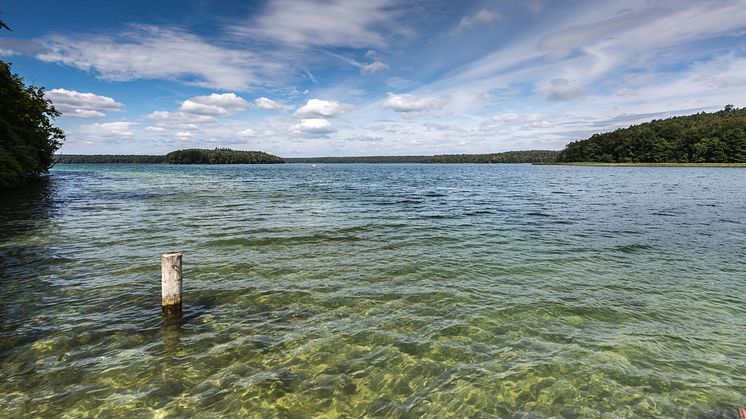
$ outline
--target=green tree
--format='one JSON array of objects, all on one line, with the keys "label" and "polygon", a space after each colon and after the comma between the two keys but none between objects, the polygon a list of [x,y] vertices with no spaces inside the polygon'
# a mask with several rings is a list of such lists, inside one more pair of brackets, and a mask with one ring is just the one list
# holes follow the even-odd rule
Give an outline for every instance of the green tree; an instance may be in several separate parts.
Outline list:
[{"label": "green tree", "polygon": [[636,162],[649,163],[665,162],[696,163],[737,163],[746,162],[746,108],[739,109],[732,105],[727,105],[722,111],[711,113],[702,112],[693,115],[656,120],[603,134],[595,134],[588,139],[569,143],[556,159],[561,162],[603,162],[632,163]]},{"label": "green tree", "polygon": [[[53,163],[54,153],[61,145],[64,135],[62,130],[52,125],[51,120],[61,114],[44,98],[44,89],[25,85],[21,77],[11,72],[10,65],[0,59],[0,188],[15,187],[30,179],[47,172]],[[0,28],[8,29],[4,22],[0,21]]]}]

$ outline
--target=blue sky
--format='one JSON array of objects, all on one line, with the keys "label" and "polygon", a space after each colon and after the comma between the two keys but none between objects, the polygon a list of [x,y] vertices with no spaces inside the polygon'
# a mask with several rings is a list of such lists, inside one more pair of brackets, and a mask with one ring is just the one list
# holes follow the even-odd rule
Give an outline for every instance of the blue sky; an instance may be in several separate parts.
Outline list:
[{"label": "blue sky", "polygon": [[384,155],[494,152],[523,149],[560,149],[568,142],[600,132],[656,118],[721,109],[725,104],[746,107],[746,1],[587,1],[517,0],[460,2],[427,0],[415,1],[276,0],[251,2],[169,1],[86,2],[36,0],[1,4],[2,18],[14,31],[0,33],[0,56],[29,82],[43,87],[63,115],[56,121],[68,134],[61,153],[120,153],[157,154],[180,148],[215,147],[265,151],[284,156]]}]

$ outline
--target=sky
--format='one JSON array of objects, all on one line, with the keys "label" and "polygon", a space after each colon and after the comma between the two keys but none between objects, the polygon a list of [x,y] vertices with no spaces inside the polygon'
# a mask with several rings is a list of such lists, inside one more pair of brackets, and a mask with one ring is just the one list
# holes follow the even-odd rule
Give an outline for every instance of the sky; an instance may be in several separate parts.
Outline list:
[{"label": "sky", "polygon": [[499,1],[299,0],[237,1],[177,0],[104,2],[35,0],[2,2],[0,18],[13,30],[0,32],[0,57],[29,83],[42,87],[62,115],[55,121],[68,135],[60,152],[71,154],[160,154],[177,149],[226,147],[243,150],[260,150],[286,157],[483,153],[532,149],[561,149],[570,141],[652,119],[722,109],[725,105],[746,106],[746,0],[678,1],[638,0],[610,1],[503,0]]}]

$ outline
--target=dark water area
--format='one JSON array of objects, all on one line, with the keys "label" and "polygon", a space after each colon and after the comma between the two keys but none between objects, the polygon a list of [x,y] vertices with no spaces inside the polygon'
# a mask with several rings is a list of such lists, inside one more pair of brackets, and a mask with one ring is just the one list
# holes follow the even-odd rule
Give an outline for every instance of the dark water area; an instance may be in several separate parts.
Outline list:
[{"label": "dark water area", "polygon": [[[0,416],[130,416],[423,417],[735,417],[736,407],[746,403],[746,170],[723,168],[537,166],[525,165],[289,165],[259,166],[59,165],[44,183],[16,192],[3,192],[0,213]],[[184,315],[180,322],[163,323],[160,308],[160,254],[177,249],[184,253]]]}]

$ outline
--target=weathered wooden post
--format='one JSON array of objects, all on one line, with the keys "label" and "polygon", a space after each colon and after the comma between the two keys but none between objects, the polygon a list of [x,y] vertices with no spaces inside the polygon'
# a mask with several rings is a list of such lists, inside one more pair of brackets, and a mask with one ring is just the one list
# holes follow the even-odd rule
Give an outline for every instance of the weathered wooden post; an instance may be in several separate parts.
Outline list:
[{"label": "weathered wooden post", "polygon": [[180,317],[182,309],[182,252],[170,252],[162,255],[162,311],[165,316],[170,317]]}]

